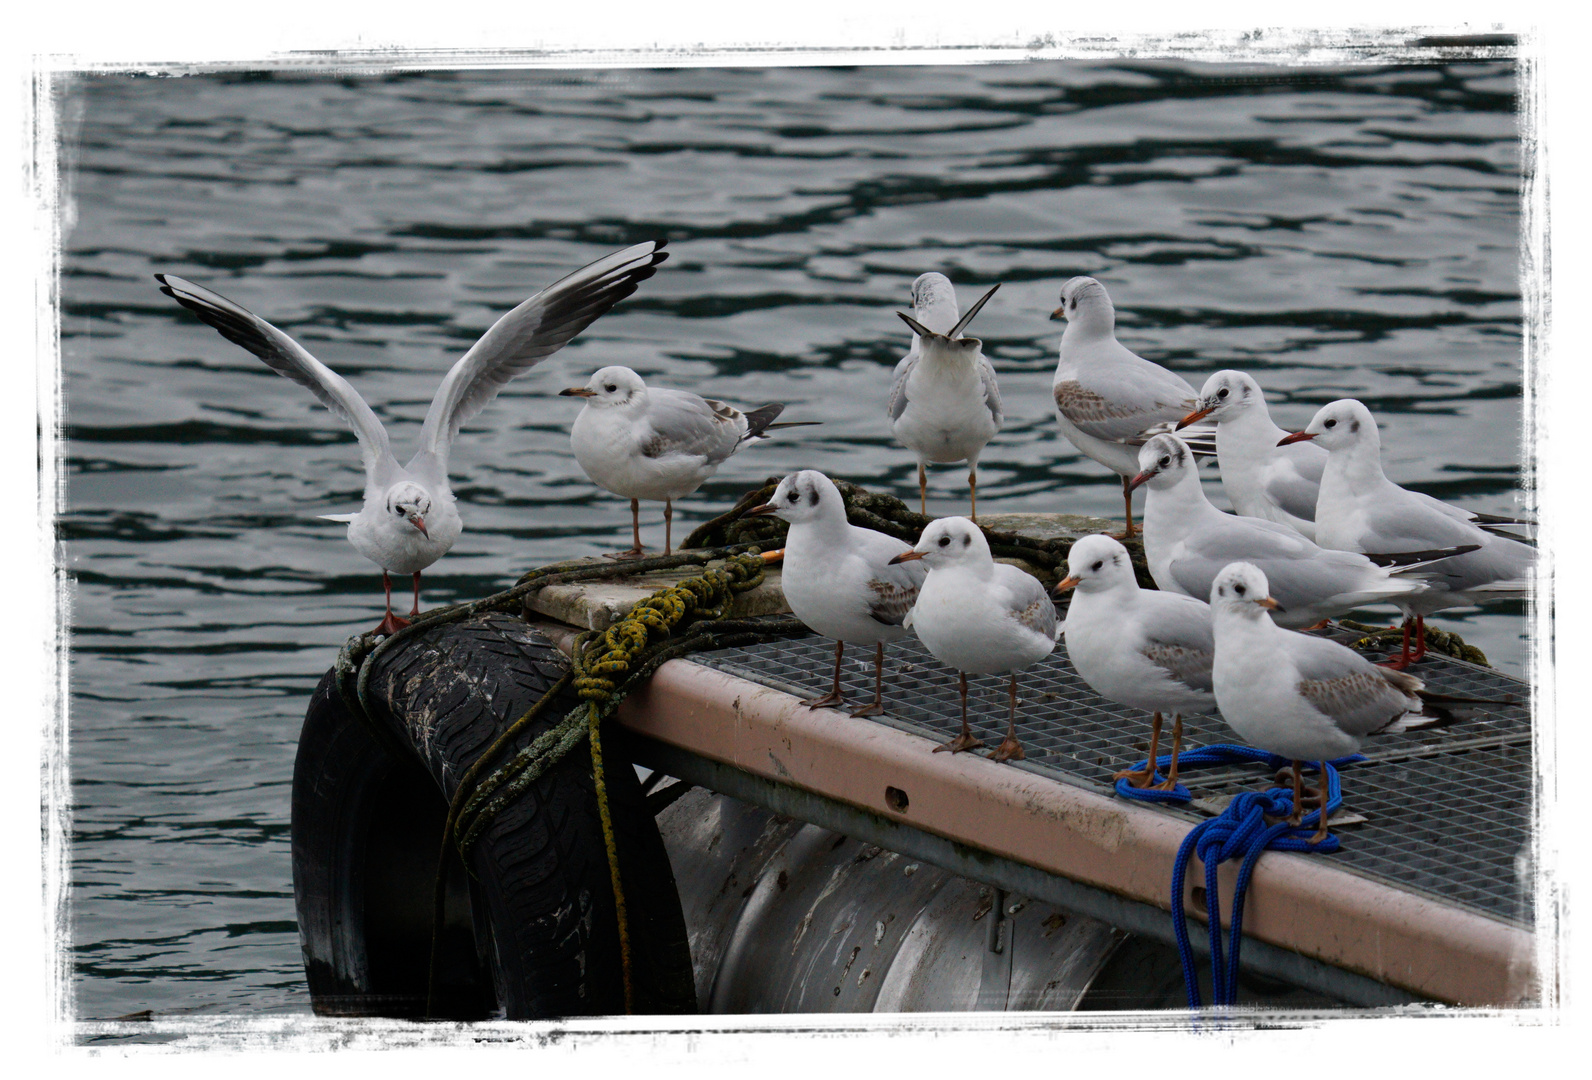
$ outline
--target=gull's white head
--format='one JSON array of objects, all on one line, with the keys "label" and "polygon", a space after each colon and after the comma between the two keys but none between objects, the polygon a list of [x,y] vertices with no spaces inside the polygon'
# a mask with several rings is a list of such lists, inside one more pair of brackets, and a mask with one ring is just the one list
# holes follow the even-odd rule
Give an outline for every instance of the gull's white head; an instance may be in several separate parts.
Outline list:
[{"label": "gull's white head", "polygon": [[1264,394],[1258,383],[1246,373],[1230,369],[1216,372],[1208,378],[1200,392],[1196,410],[1183,418],[1178,425],[1179,429],[1209,416],[1219,422],[1233,419],[1248,409],[1257,406],[1265,412]]},{"label": "gull's white head", "polygon": [[1084,332],[1101,331],[1108,332],[1114,330],[1114,307],[1103,285],[1093,277],[1073,277],[1063,284],[1060,295],[1061,303],[1050,315],[1052,321],[1067,320],[1070,330],[1075,327]]},{"label": "gull's white head", "polygon": [[584,398],[590,407],[622,407],[642,399],[647,388],[641,377],[631,369],[621,366],[609,366],[595,372],[585,386],[569,388],[561,392],[561,396],[572,396]]},{"label": "gull's white head", "polygon": [[1129,554],[1123,545],[1108,535],[1096,534],[1083,537],[1073,544],[1069,552],[1068,565],[1069,576],[1058,583],[1055,590],[1058,594],[1075,587],[1081,592],[1095,593],[1123,587],[1138,587]]},{"label": "gull's white head", "polygon": [[792,524],[823,520],[846,521],[846,514],[843,499],[837,487],[827,476],[815,470],[803,470],[789,475],[781,480],[769,502],[746,512],[748,516],[774,515]]},{"label": "gull's white head", "polygon": [[386,492],[386,513],[406,529],[412,529],[429,538],[424,518],[431,513],[432,502],[430,493],[415,481],[405,480],[395,484]]},{"label": "gull's white head", "polygon": [[1171,434],[1160,434],[1149,439],[1139,451],[1140,472],[1129,481],[1130,491],[1146,484],[1155,490],[1168,490],[1188,479],[1199,484],[1193,453],[1181,439]]},{"label": "gull's white head", "polygon": [[974,567],[994,565],[988,544],[981,530],[969,519],[962,517],[948,517],[933,521],[924,530],[919,540],[912,550],[892,559],[892,564],[920,558],[930,570],[944,569],[956,566]]},{"label": "gull's white head", "polygon": [[1341,399],[1322,407],[1303,431],[1287,437],[1283,442],[1311,440],[1330,451],[1369,446],[1379,457],[1380,451],[1379,433],[1376,422],[1369,409],[1356,399]]},{"label": "gull's white head", "polygon": [[958,321],[958,307],[954,286],[946,276],[937,272],[927,272],[915,279],[911,288],[911,296],[915,319],[936,334],[947,334]]},{"label": "gull's white head", "polygon": [[1214,615],[1229,613],[1252,619],[1270,618],[1270,612],[1284,610],[1269,594],[1269,585],[1265,575],[1258,567],[1246,562],[1233,562],[1222,569],[1213,580],[1209,601]]}]

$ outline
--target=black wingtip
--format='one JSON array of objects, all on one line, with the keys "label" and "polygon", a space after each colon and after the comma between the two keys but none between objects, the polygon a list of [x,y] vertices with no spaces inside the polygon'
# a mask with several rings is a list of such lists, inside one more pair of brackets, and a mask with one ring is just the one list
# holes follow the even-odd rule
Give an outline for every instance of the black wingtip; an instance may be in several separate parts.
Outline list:
[{"label": "black wingtip", "polygon": [[1443,559],[1465,554],[1479,549],[1481,545],[1470,544],[1449,548],[1397,553],[1366,553],[1366,558],[1378,566],[1387,567],[1400,567],[1423,563],[1435,562]]}]

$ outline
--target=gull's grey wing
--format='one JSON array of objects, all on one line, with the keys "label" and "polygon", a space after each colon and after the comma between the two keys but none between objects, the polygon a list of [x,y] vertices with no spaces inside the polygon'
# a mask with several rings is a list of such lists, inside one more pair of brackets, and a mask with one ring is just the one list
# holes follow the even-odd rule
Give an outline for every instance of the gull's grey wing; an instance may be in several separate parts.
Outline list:
[{"label": "gull's grey wing", "polygon": [[1259,567],[1267,576],[1272,593],[1285,607],[1306,606],[1346,593],[1362,591],[1378,579],[1376,570],[1362,554],[1322,549],[1289,527],[1262,519],[1223,515],[1187,535],[1168,567],[1175,581],[1192,596],[1207,596],[1215,576],[1232,561],[1247,561]]},{"label": "gull's grey wing", "polygon": [[1067,420],[1084,433],[1103,440],[1129,442],[1155,424],[1177,420],[1195,407],[1195,396],[1183,380],[1158,366],[1141,361],[1143,366],[1112,365],[1099,369],[1087,369],[1053,385],[1053,397],[1056,408]]},{"label": "gull's grey wing", "polygon": [[1423,686],[1421,680],[1405,673],[1377,667],[1349,649],[1329,640],[1288,632],[1286,647],[1300,674],[1297,690],[1313,707],[1331,718],[1339,728],[1357,737],[1381,731],[1408,712],[1420,710],[1420,700],[1412,695]]},{"label": "gull's grey wing", "polygon": [[[1296,454],[1274,457],[1263,469],[1262,488],[1266,495],[1284,511],[1303,520],[1314,521],[1321,480],[1327,457],[1326,453],[1313,454]],[[1285,449],[1321,449],[1307,443],[1293,445]]]},{"label": "gull's grey wing", "polygon": [[989,361],[980,354],[979,373],[986,405],[996,426],[1001,426],[1003,422],[1002,405],[995,372]]},{"label": "gull's grey wing", "polygon": [[1139,600],[1149,605],[1144,639],[1139,648],[1140,653],[1176,681],[1193,690],[1213,692],[1212,670],[1214,643],[1210,612],[1207,604],[1194,598],[1173,593],[1146,591]]},{"label": "gull's grey wing", "polygon": [[1055,607],[1042,585],[1030,575],[1010,565],[997,563],[995,567],[996,581],[1008,589],[1011,597],[1010,615],[1026,628],[1052,641],[1057,639],[1058,627]]},{"label": "gull's grey wing", "polygon": [[273,370],[310,390],[328,409],[351,426],[359,440],[368,482],[383,488],[395,480],[399,470],[390,450],[387,432],[370,407],[344,379],[319,361],[286,333],[219,294],[174,275],[156,273],[162,292],[195,314],[224,337],[255,355]]},{"label": "gull's grey wing", "polygon": [[683,455],[703,458],[709,464],[717,465],[733,453],[747,430],[747,421],[741,411],[723,402],[704,398],[692,393],[666,388],[648,388],[645,418],[648,429],[639,448],[643,456],[653,458]]},{"label": "gull's grey wing", "polygon": [[449,446],[463,423],[480,411],[506,383],[558,350],[655,273],[657,265],[667,258],[663,241],[647,241],[621,250],[593,262],[541,290],[501,317],[452,367],[443,380],[428,411],[421,433],[421,451],[436,454],[445,469]]},{"label": "gull's grey wing", "polygon": [[1480,549],[1431,562],[1420,568],[1417,575],[1452,591],[1464,591],[1496,582],[1529,579],[1535,559],[1535,549],[1523,541],[1503,537],[1446,513],[1446,505],[1426,495],[1389,484],[1386,499],[1364,500],[1361,508],[1366,529],[1360,544],[1367,551],[1379,553],[1478,545]]},{"label": "gull's grey wing", "polygon": [[914,347],[897,365],[894,371],[893,381],[888,404],[888,411],[892,422],[900,419],[908,404],[906,389],[908,379],[919,358],[919,352],[915,342]]},{"label": "gull's grey wing", "polygon": [[905,551],[910,544],[874,530],[854,526],[852,535],[859,553],[869,567],[867,607],[871,618],[888,625],[903,625],[917,598],[927,572],[920,560],[890,565],[889,560]]}]

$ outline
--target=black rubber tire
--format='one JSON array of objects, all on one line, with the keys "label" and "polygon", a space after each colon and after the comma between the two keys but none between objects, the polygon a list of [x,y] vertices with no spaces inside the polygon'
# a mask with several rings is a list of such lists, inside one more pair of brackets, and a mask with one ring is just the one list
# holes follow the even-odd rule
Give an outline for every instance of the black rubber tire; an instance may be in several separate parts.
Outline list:
[{"label": "black rubber tire", "polygon": [[[314,1010],[321,1015],[423,1016],[432,919],[432,883],[448,797],[473,760],[567,670],[567,660],[523,621],[506,615],[486,615],[429,631],[377,664],[368,683],[374,718],[392,738],[378,738],[345,709],[328,672],[310,703],[295,765],[292,819],[294,886],[306,972]],[[612,890],[596,801],[589,744],[582,742],[500,814],[471,852],[469,876],[452,855],[436,1017],[529,1019],[624,1013],[621,964]],[[605,739],[605,771],[628,914],[636,1013],[685,1013],[697,1010],[689,947],[672,870],[621,739]],[[579,702],[570,692],[554,703],[515,744],[524,746]]]}]

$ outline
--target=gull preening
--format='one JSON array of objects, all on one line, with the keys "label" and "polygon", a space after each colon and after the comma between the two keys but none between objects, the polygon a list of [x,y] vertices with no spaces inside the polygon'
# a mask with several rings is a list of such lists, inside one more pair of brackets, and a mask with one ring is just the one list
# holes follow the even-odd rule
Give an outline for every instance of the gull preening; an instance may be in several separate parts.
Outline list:
[{"label": "gull preening", "polygon": [[1211,375],[1201,390],[1197,408],[1177,423],[1178,430],[1207,418],[1216,425],[1215,445],[1223,489],[1235,512],[1242,516],[1260,518],[1286,525],[1317,542],[1315,518],[1319,488],[1327,452],[1307,442],[1280,443],[1288,433],[1272,421],[1260,385],[1245,372],[1224,369]]},{"label": "gull preening", "polygon": [[[1317,538],[1324,547],[1350,551],[1394,552],[1460,547],[1470,550],[1426,565],[1422,571],[1430,586],[1425,591],[1396,600],[1406,616],[1399,668],[1420,659],[1425,655],[1424,616],[1442,609],[1529,594],[1536,551],[1525,542],[1484,528],[1473,514],[1391,482],[1382,471],[1378,425],[1367,407],[1355,399],[1340,399],[1321,408],[1304,431],[1281,439],[1285,444],[1306,442],[1324,449],[1328,455],[1317,508]],[[1530,523],[1488,516],[1485,521],[1496,526]],[[1416,626],[1416,650],[1410,651],[1410,619]]]},{"label": "gull preening", "polygon": [[926,514],[927,463],[968,462],[972,520],[976,520],[976,468],[979,455],[1003,424],[1001,401],[993,367],[982,353],[980,339],[960,335],[1000,285],[993,286],[959,319],[954,286],[944,275],[931,272],[919,276],[912,285],[914,316],[897,313],[915,333],[911,349],[896,366],[888,407],[894,437],[917,455],[921,513]]},{"label": "gull preening", "polygon": [[672,553],[672,502],[695,491],[721,464],[746,443],[763,438],[765,431],[817,422],[774,423],[785,405],[771,402],[745,412],[725,402],[674,389],[648,386],[634,370],[614,365],[596,371],[584,386],[565,388],[560,395],[583,398],[585,403],[571,428],[571,447],[581,468],[597,486],[631,501],[634,546],[618,557],[637,558],[644,554],[639,532],[639,499],[665,502],[665,555]]},{"label": "gull preening", "polygon": [[903,542],[880,532],[849,524],[840,491],[828,477],[812,469],[785,476],[767,503],[747,511],[747,516],[772,514],[789,523],[780,583],[792,612],[811,629],[836,641],[833,687],[828,695],[803,702],[810,707],[845,707],[840,680],[844,644],[875,646],[875,685],[873,702],[850,712],[853,717],[883,714],[882,689],[884,645],[910,634],[903,621],[916,600],[927,570],[920,561],[895,562]]},{"label": "gull preening", "polygon": [[[1102,283],[1090,277],[1075,277],[1062,284],[1060,306],[1049,315],[1052,320],[1066,320],[1052,390],[1060,431],[1079,451],[1122,476],[1126,526],[1122,539],[1134,535],[1131,478],[1139,472],[1138,451],[1151,433],[1166,430],[1197,407],[1195,391],[1181,376],[1132,352],[1115,339],[1115,309]],[[1201,451],[1213,435],[1208,427],[1191,430],[1184,439],[1201,442]]]},{"label": "gull preening", "polygon": [[[428,410],[420,434],[420,447],[406,465],[399,465],[391,451],[386,430],[371,408],[350,385],[285,333],[223,296],[171,274],[155,274],[163,292],[280,374],[306,387],[331,411],[350,425],[358,438],[366,473],[364,501],[359,513],[323,516],[328,520],[348,523],[347,539],[358,552],[381,568],[387,611],[376,632],[390,635],[419,614],[420,573],[447,552],[463,530],[448,479],[449,453],[460,426],[486,406],[506,383],[558,350],[647,279],[667,257],[663,241],[648,241],[628,247],[591,263],[548,286],[503,315],[446,373]],[[390,573],[413,575],[414,604],[407,620],[392,613]]]},{"label": "gull preening", "polygon": [[[1092,534],[1075,541],[1068,554],[1068,576],[1056,585],[1057,594],[1075,589],[1061,630],[1069,659],[1082,680],[1102,696],[1129,707],[1153,712],[1152,730],[1145,770],[1120,770],[1112,779],[1126,779],[1135,787],[1170,791],[1176,788],[1183,714],[1208,712],[1216,705],[1212,682],[1213,643],[1210,607],[1204,601],[1174,592],[1143,589],[1138,585],[1128,551],[1112,537]],[[1173,746],[1167,780],[1154,784],[1163,711],[1174,714]]]},{"label": "gull preening", "polygon": [[1010,674],[1008,732],[991,756],[992,760],[1023,759],[1025,753],[1016,737],[1017,673],[1052,653],[1058,636],[1056,611],[1041,582],[1017,567],[994,562],[984,533],[968,518],[948,517],[930,523],[912,550],[895,556],[894,564],[920,559],[929,570],[906,622],[936,659],[958,671],[962,722],[960,734],[935,750],[959,752],[984,745],[971,734],[967,718],[967,674]]},{"label": "gull preening", "polygon": [[1279,628],[1270,617],[1279,605],[1270,593],[1266,574],[1247,562],[1235,562],[1216,575],[1210,594],[1215,646],[1212,674],[1215,697],[1224,720],[1248,743],[1292,761],[1294,800],[1292,824],[1298,824],[1302,815],[1300,762],[1321,763],[1323,813],[1313,841],[1324,839],[1328,832],[1325,808],[1325,761],[1357,752],[1365,736],[1435,725],[1449,716],[1422,716],[1424,683],[1412,675],[1373,664],[1354,651],[1330,640]]},{"label": "gull preening", "polygon": [[1282,606],[1276,613],[1282,626],[1302,628],[1372,603],[1397,602],[1425,591],[1428,585],[1416,575],[1425,564],[1454,550],[1369,554],[1324,549],[1288,527],[1269,520],[1226,514],[1211,504],[1204,493],[1191,450],[1176,436],[1162,433],[1151,438],[1140,451],[1140,470],[1130,484],[1148,487],[1143,524],[1146,563],[1159,589],[1196,597],[1207,596],[1218,573],[1231,562],[1243,560],[1262,568]]}]

